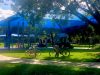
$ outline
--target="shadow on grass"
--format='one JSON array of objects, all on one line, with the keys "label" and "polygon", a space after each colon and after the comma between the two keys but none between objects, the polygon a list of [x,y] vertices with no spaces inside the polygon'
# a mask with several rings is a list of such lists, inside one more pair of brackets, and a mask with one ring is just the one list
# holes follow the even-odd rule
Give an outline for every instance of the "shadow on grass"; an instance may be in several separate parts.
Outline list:
[{"label": "shadow on grass", "polygon": [[100,62],[100,52],[96,53],[95,56],[97,58],[92,59],[96,62]]},{"label": "shadow on grass", "polygon": [[[44,57],[43,61],[44,60],[52,60],[65,61],[78,62],[95,62],[94,59],[95,57],[96,59],[95,55],[94,58],[80,58],[82,59],[78,58],[74,58],[70,57],[74,55],[71,55],[69,56],[65,56],[55,57]],[[90,54],[91,56],[91,53]],[[89,55],[89,54],[88,53],[88,55]]]},{"label": "shadow on grass", "polygon": [[22,53],[26,51],[27,50],[0,50],[0,53]]},{"label": "shadow on grass", "polygon": [[62,56],[58,57],[45,57],[44,60],[64,60],[62,61],[70,59],[70,56]]},{"label": "shadow on grass", "polygon": [[100,69],[92,68],[87,68],[77,67],[69,66],[71,67],[67,66],[61,66],[47,65],[36,65],[22,64],[2,64],[4,65],[0,65],[0,75],[100,75]]}]

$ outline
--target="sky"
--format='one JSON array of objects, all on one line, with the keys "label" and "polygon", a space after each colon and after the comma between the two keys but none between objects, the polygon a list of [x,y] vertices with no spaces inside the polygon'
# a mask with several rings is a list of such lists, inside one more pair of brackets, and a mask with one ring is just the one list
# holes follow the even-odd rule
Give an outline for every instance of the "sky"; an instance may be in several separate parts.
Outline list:
[{"label": "sky", "polygon": [[[15,14],[15,12],[11,9],[11,5],[15,3],[12,2],[12,0],[2,0],[2,2],[0,2],[0,21],[7,18],[8,17],[9,17]],[[73,18],[69,18],[69,19],[74,20],[81,20],[73,15]],[[48,14],[44,17],[48,19],[49,18],[50,20],[50,15]],[[62,10],[66,10],[65,9],[64,5],[63,7],[61,7]]]},{"label": "sky", "polygon": [[0,2],[0,20],[6,19],[6,18],[11,16],[14,15],[14,11],[11,10],[11,4],[12,4],[14,3],[10,0],[1,0],[4,2]]}]

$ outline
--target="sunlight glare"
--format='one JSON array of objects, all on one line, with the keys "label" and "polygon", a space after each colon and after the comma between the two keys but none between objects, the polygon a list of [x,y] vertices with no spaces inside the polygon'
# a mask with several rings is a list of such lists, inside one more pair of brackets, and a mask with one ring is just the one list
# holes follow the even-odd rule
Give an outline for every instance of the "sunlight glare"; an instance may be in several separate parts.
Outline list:
[{"label": "sunlight glare", "polygon": [[6,10],[0,9],[0,20],[6,19],[8,17],[14,15],[14,11],[10,10]]}]

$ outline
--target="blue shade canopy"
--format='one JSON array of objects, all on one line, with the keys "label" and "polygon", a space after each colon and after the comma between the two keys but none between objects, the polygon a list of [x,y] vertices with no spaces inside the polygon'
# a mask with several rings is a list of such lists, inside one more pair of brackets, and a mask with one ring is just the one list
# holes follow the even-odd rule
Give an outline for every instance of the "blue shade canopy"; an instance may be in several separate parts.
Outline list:
[{"label": "blue shade canopy", "polygon": [[85,22],[78,20],[69,20],[67,21],[66,19],[64,25],[63,22],[65,20],[60,20],[60,22],[59,23],[55,21],[53,21],[50,19],[46,19],[45,18],[43,27],[46,28],[55,28],[60,29],[60,25],[63,29],[66,28],[70,28],[76,26],[84,26],[85,24]]},{"label": "blue shade canopy", "polygon": [[28,22],[22,17],[14,15],[15,16],[12,16],[8,18],[1,21],[0,22],[0,26],[8,26],[10,23],[10,26],[19,26],[17,25],[21,26],[25,25],[26,27],[28,24]]},{"label": "blue shade canopy", "polygon": [[[60,19],[62,20],[55,20],[57,21],[50,19],[43,19],[42,22],[43,23],[39,25],[42,25],[43,28],[51,28],[60,29],[60,25],[63,29],[69,28],[74,29],[75,27],[79,28],[86,25],[85,22],[84,22],[80,20],[66,20]],[[0,21],[0,26],[8,26],[10,23],[10,26],[18,26],[16,27],[20,26],[23,27],[23,24],[25,28],[26,27],[28,26],[28,22],[22,17],[17,15],[14,15],[4,20]],[[90,20],[96,23],[96,20],[92,17],[88,17]],[[36,24],[37,26],[40,24]]]},{"label": "blue shade canopy", "polygon": [[[70,28],[70,27],[74,27],[74,26],[83,26],[85,24],[83,21],[79,21],[79,20],[68,20],[68,21],[66,20],[64,24],[62,24],[63,23],[63,20],[60,21],[59,23],[55,21],[52,21],[51,19],[45,19],[43,20],[43,25],[42,26],[43,28],[56,28],[56,29],[60,29],[60,26],[63,28]],[[23,23],[25,27],[28,26],[28,22],[23,18],[22,17],[16,17],[16,16],[13,16],[1,21],[0,21],[0,26],[8,26],[8,24],[10,24],[10,26],[18,26],[19,25],[19,26],[23,26]],[[61,25],[59,26],[59,25]],[[38,24],[37,25],[38,25]]]}]

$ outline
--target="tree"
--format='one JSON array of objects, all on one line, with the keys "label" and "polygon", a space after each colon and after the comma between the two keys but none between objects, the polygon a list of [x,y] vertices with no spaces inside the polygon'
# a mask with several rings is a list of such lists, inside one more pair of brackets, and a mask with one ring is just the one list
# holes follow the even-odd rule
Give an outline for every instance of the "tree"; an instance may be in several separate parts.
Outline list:
[{"label": "tree", "polygon": [[[97,33],[100,31],[99,27],[100,28],[100,5],[99,4],[100,3],[100,0],[73,0],[70,4],[69,8],[71,11],[72,14],[76,15],[77,17],[80,18],[82,21],[86,22],[87,24],[91,24],[95,29]],[[77,11],[80,10],[81,12]],[[89,17],[92,17],[89,19]],[[75,10],[73,10],[74,8]],[[82,12],[84,12],[82,13]],[[94,19],[94,20],[93,20]]]},{"label": "tree", "polygon": [[87,24],[89,25],[89,24],[93,26],[95,29],[97,34],[98,33],[100,32],[100,28],[99,30],[100,26],[100,4],[99,6],[100,0],[61,0],[57,1],[57,0],[53,3],[55,3],[53,7],[54,7],[52,15],[53,14],[54,14],[58,16],[58,15],[62,16],[63,14],[63,18],[67,19],[65,18],[67,17],[71,17],[71,15],[73,15],[77,17],[83,21]]},{"label": "tree", "polygon": [[49,9],[50,11],[52,7],[52,4],[51,4],[53,0],[48,0],[50,1],[46,0],[15,0],[15,5],[12,5],[13,10],[15,11],[26,19],[27,19],[30,24],[35,25],[35,23],[36,23],[42,19],[44,15],[48,13]]},{"label": "tree", "polygon": [[[56,19],[59,19],[59,16],[62,16],[61,18],[61,20],[63,16],[64,19],[66,19],[70,17],[72,16],[70,15],[74,15],[76,16],[87,24],[89,25],[89,24],[93,26],[95,29],[97,34],[100,30],[100,7],[99,2],[100,4],[100,0],[16,0],[15,3],[15,5],[13,7],[15,6],[19,14],[23,15],[25,17],[29,20],[29,23],[33,24],[33,25],[39,21],[47,14],[48,14],[52,17],[56,15]],[[91,17],[90,19],[88,18]]]}]

